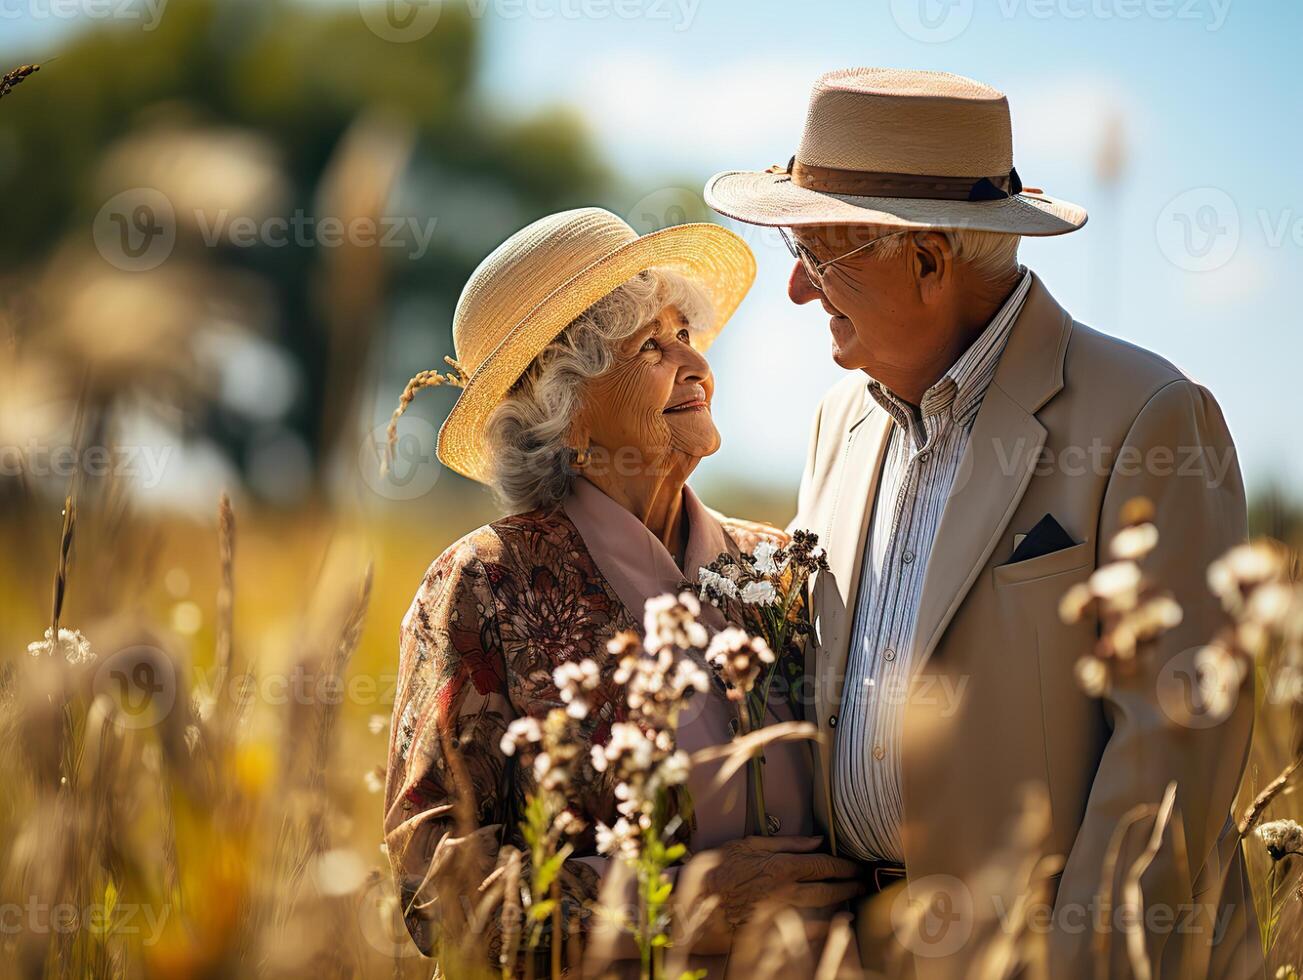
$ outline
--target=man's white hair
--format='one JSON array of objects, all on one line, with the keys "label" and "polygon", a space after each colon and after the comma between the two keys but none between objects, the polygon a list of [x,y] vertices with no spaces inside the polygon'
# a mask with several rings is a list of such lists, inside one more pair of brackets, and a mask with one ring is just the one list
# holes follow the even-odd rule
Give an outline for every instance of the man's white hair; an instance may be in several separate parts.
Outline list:
[{"label": "man's white hair", "polygon": [[[969,264],[981,279],[988,282],[996,281],[1016,270],[1018,263],[1018,251],[1021,235],[971,230],[946,230],[941,232],[949,239],[956,260]],[[892,258],[902,254],[911,235],[899,235],[884,241],[873,249],[881,258]]]},{"label": "man's white hair", "polygon": [[490,416],[485,428],[490,464],[489,485],[510,514],[558,505],[568,493],[575,475],[569,437],[572,421],[582,407],[585,385],[614,367],[617,345],[656,318],[668,306],[676,306],[688,320],[691,331],[708,330],[716,315],[709,297],[701,285],[671,270],[652,269],[635,276],[577,317],[538,355]]}]

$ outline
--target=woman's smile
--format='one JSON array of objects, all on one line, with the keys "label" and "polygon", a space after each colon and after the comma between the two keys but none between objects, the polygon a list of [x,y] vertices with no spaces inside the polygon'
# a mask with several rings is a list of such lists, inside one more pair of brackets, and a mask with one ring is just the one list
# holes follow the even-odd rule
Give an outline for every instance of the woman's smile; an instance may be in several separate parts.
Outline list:
[{"label": "woman's smile", "polygon": [[696,390],[688,397],[673,404],[663,410],[663,414],[669,414],[687,412],[708,411],[710,406],[703,387],[697,386]]}]

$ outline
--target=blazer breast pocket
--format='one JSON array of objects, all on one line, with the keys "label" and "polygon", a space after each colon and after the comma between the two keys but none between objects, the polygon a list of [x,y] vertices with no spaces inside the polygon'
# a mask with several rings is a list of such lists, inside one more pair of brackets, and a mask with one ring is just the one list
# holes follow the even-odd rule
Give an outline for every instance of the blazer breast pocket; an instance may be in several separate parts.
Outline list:
[{"label": "blazer breast pocket", "polygon": [[998,565],[993,571],[995,584],[1001,586],[1034,581],[1090,567],[1093,557],[1093,549],[1090,542],[1082,542],[1066,548],[1011,564]]}]

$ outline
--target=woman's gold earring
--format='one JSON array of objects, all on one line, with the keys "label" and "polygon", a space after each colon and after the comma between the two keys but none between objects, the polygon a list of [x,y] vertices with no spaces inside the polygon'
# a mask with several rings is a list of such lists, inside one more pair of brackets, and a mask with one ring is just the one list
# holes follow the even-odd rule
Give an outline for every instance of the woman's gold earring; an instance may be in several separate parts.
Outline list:
[{"label": "woman's gold earring", "polygon": [[581,469],[587,467],[591,460],[591,453],[590,448],[586,446],[582,449],[576,450],[573,466],[577,469]]}]

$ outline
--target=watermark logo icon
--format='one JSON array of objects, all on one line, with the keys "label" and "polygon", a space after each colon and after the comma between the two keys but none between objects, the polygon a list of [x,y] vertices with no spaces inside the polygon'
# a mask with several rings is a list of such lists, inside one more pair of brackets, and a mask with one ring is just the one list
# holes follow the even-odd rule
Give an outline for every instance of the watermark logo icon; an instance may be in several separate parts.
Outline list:
[{"label": "watermark logo icon", "polygon": [[1192,272],[1213,271],[1227,264],[1234,256],[1240,241],[1240,215],[1234,201],[1228,193],[1216,187],[1199,187],[1182,192],[1167,203],[1159,214],[1156,224],[1156,234],[1159,247],[1165,257],[1177,267]]},{"label": "watermark logo icon", "polygon": [[974,927],[974,912],[971,892],[960,879],[949,875],[937,874],[910,881],[902,889],[891,907],[891,921],[896,939],[914,955],[924,957],[942,957],[954,954],[968,942]]},{"label": "watermark logo icon", "polygon": [[442,13],[442,0],[359,0],[359,8],[363,19],[369,29],[383,40],[399,43],[410,43],[423,39],[435,29]]},{"label": "watermark logo icon", "polygon": [[104,259],[116,268],[130,272],[149,271],[158,267],[171,255],[176,241],[177,226],[174,208],[166,195],[153,188],[134,188],[114,195],[99,211],[93,224],[93,237],[97,250]]},{"label": "watermark logo icon", "polygon": [[1192,647],[1175,654],[1163,664],[1156,681],[1156,697],[1162,711],[1173,725],[1190,729],[1207,729],[1221,724],[1231,713],[1237,700],[1242,679],[1230,656],[1211,647]]},{"label": "watermark logo icon", "polygon": [[115,724],[122,729],[135,730],[150,728],[166,718],[174,707],[177,693],[177,681],[174,664],[164,652],[153,646],[139,645],[123,648],[105,659],[97,669],[95,689],[111,697],[118,710],[114,715]]},{"label": "watermark logo icon", "polygon": [[901,31],[914,40],[926,43],[942,43],[952,40],[965,31],[971,22],[974,10],[974,0],[891,0],[890,8],[893,19]]},{"label": "watermark logo icon", "polygon": [[423,496],[433,488],[439,477],[442,468],[436,457],[437,431],[430,423],[418,417],[406,416],[400,422],[395,443],[387,465],[382,467],[388,448],[387,423],[376,427],[360,442],[358,464],[364,483],[379,496],[392,500],[411,500]]},{"label": "watermark logo icon", "polygon": [[640,199],[625,215],[625,219],[640,236],[684,224],[711,222],[712,213],[700,192],[685,187],[666,187],[653,192]]},{"label": "watermark logo icon", "polygon": [[363,892],[358,907],[359,925],[361,933],[369,945],[379,953],[395,960],[419,955],[419,950],[410,937],[403,922],[399,900],[390,881],[376,877]]}]

